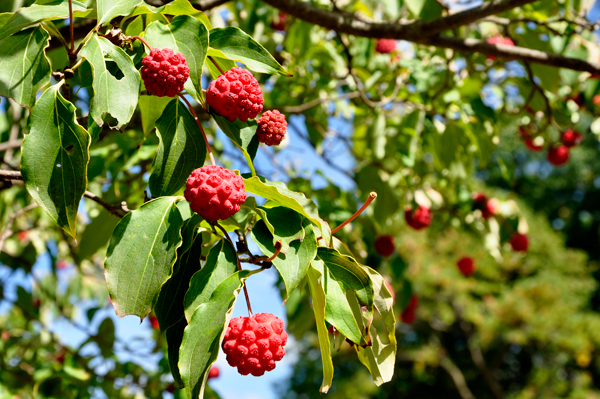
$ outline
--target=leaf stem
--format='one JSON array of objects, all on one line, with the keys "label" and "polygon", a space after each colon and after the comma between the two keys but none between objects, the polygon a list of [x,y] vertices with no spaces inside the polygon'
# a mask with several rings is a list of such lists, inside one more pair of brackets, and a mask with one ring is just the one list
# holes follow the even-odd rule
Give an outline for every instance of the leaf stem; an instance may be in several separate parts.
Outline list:
[{"label": "leaf stem", "polygon": [[206,146],[208,150],[210,159],[213,166],[216,165],[214,157],[210,146],[203,128],[192,106],[186,98],[180,93],[179,92],[179,97],[185,102],[193,116],[202,134]]},{"label": "leaf stem", "polygon": [[352,221],[362,213],[370,204],[377,196],[377,192],[371,192],[368,198],[360,209],[348,219],[344,222],[332,230],[331,234],[333,234],[337,232],[343,228],[346,225]]},{"label": "leaf stem", "polygon": [[279,241],[276,242],[275,249],[276,249],[273,255],[264,261],[268,262],[272,262],[279,254],[281,250],[282,246],[281,242]]},{"label": "leaf stem", "polygon": [[223,76],[225,73],[218,63],[216,62],[212,56],[208,56],[209,60],[213,63]]},{"label": "leaf stem", "polygon": [[145,39],[139,36],[132,36],[132,39],[135,39],[140,41],[151,51],[153,48]]},{"label": "leaf stem", "polygon": [[[246,284],[246,282],[244,282],[243,288],[247,304],[249,317],[252,317],[253,314],[250,302],[249,295],[247,291]],[[225,238],[230,242],[235,250],[235,246],[232,240],[229,236],[227,232],[218,222],[214,222],[214,225],[218,227],[223,233]],[[236,252],[236,259],[239,272],[240,271],[242,271],[241,264]]]}]

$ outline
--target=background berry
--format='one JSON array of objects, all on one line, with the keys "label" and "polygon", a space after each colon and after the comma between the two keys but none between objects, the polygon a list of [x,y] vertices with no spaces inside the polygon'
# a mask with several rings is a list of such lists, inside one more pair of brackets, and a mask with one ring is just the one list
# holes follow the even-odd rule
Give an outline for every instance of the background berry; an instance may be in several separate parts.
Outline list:
[{"label": "background berry", "polygon": [[405,219],[408,225],[414,229],[419,230],[423,229],[427,227],[431,224],[432,218],[432,214],[429,208],[428,208],[421,205],[413,212],[412,208],[407,208],[405,211]]},{"label": "background berry", "polygon": [[185,198],[190,204],[191,209],[205,219],[211,221],[224,220],[238,212],[241,205],[245,202],[246,196],[244,183],[242,178],[231,171],[220,166],[206,166],[197,169],[192,172],[186,183],[186,189],[184,193]]},{"label": "background berry", "polygon": [[208,379],[216,378],[219,377],[220,373],[220,370],[218,366],[212,366],[210,370],[208,375]]},{"label": "background berry", "polygon": [[249,119],[254,119],[261,112],[264,102],[261,89],[257,81],[253,76],[250,71],[237,67],[231,69],[210,83],[209,89],[207,91],[207,104],[219,115],[234,123],[238,118],[245,123]]},{"label": "background berry", "polygon": [[378,39],[376,45],[376,52],[384,54],[388,54],[396,50],[397,46],[396,40],[392,39]]},{"label": "background berry", "polygon": [[582,137],[580,133],[571,129],[567,129],[562,135],[561,140],[566,147],[573,147],[579,145],[582,140]]},{"label": "background berry", "polygon": [[462,258],[458,260],[457,265],[460,271],[464,276],[468,276],[472,275],[475,271],[475,263],[472,257],[463,257]]},{"label": "background berry", "polygon": [[272,111],[266,111],[258,120],[257,135],[260,142],[270,146],[279,145],[284,139],[287,129],[287,123],[284,115],[277,110]]},{"label": "background berry", "polygon": [[179,53],[175,53],[170,49],[157,49],[155,48],[143,59],[141,73],[144,84],[148,92],[159,97],[165,97],[163,96],[173,97],[183,90],[185,83],[189,77],[189,69],[187,65],[185,57]]},{"label": "background berry", "polygon": [[413,324],[416,318],[416,309],[418,305],[418,297],[416,294],[412,294],[412,295],[407,305],[401,314],[401,319],[404,323],[409,324]]},{"label": "background berry", "polygon": [[270,313],[261,313],[248,317],[238,317],[231,320],[226,331],[222,347],[223,351],[227,356],[228,363],[233,367],[237,367],[240,374],[245,375],[251,374],[255,376],[261,376],[267,371],[273,370],[276,366],[275,362],[281,360],[285,354],[284,346],[287,342],[288,335],[284,328],[283,321]]},{"label": "background berry", "polygon": [[[514,46],[514,42],[509,38],[506,38],[502,36],[497,36],[486,39],[486,42],[492,44],[499,45]],[[495,56],[489,55],[485,58],[495,60],[496,58]]]},{"label": "background berry", "polygon": [[489,219],[495,214],[497,210],[495,201],[489,199],[482,193],[477,193],[473,201],[473,209],[479,209],[482,213],[482,217],[485,219]]},{"label": "background berry", "polygon": [[565,145],[557,145],[559,146],[554,146],[549,149],[547,156],[548,161],[552,164],[556,166],[560,166],[566,164],[569,159],[569,148]]},{"label": "background berry", "polygon": [[509,242],[514,252],[527,252],[529,243],[527,235],[522,234],[518,233],[516,233],[510,238]]},{"label": "background berry", "polygon": [[374,248],[378,254],[384,257],[388,257],[392,255],[395,251],[394,240],[392,236],[388,235],[383,235],[376,238],[374,244]]}]

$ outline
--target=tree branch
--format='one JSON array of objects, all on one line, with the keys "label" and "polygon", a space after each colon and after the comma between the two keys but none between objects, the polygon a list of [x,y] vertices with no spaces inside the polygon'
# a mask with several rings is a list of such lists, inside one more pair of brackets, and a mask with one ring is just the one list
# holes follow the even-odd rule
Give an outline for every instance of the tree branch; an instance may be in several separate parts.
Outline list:
[{"label": "tree branch", "polygon": [[448,356],[445,355],[440,357],[440,366],[446,370],[452,379],[462,399],[476,399],[472,393],[468,387],[466,381],[462,372],[452,361]]},{"label": "tree branch", "polygon": [[[118,217],[122,218],[130,212],[125,201],[123,201],[119,204],[112,204],[107,202],[93,193],[89,191],[85,191],[84,196],[85,197],[97,203],[106,209],[109,213]],[[24,180],[20,171],[16,171],[0,170],[0,180],[8,181],[17,180]]]},{"label": "tree branch", "polygon": [[19,148],[20,147],[22,143],[22,139],[16,139],[18,140],[7,141],[9,142],[0,143],[0,152],[5,151],[11,149]]}]

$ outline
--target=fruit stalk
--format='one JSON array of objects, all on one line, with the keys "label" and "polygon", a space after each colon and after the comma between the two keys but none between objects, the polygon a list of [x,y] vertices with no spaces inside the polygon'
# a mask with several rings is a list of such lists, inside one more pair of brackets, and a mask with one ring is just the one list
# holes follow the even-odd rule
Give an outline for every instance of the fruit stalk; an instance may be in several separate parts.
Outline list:
[{"label": "fruit stalk", "polygon": [[368,198],[360,209],[356,212],[348,219],[344,222],[332,230],[331,234],[333,234],[337,232],[343,228],[346,225],[352,221],[362,213],[370,204],[377,196],[377,192],[371,192]]},{"label": "fruit stalk", "polygon": [[210,146],[203,128],[192,106],[189,102],[185,97],[185,96],[180,93],[179,92],[179,97],[184,101],[192,114],[201,132],[207,148],[211,162],[212,166],[216,165],[214,157]]},{"label": "fruit stalk", "polygon": [[226,74],[225,73],[221,67],[219,65],[213,58],[212,56],[208,56],[207,58],[213,63],[222,75]]}]

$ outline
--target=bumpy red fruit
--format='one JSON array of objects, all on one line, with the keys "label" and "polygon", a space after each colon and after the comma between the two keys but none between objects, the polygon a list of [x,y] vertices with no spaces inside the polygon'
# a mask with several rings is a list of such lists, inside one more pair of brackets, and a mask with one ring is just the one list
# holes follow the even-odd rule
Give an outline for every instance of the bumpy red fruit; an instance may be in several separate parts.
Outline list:
[{"label": "bumpy red fruit", "polygon": [[189,69],[187,65],[185,57],[179,53],[175,53],[170,49],[157,49],[155,48],[143,59],[142,64],[141,75],[145,86],[148,92],[159,97],[165,97],[163,96],[173,97],[183,90],[185,83],[189,76]]},{"label": "bumpy red fruit", "polygon": [[419,230],[423,229],[427,227],[431,224],[432,218],[432,214],[429,208],[428,208],[421,205],[413,212],[412,208],[407,208],[405,211],[405,219],[408,225],[414,229]]},{"label": "bumpy red fruit", "polygon": [[377,253],[382,256],[387,257],[391,256],[395,252],[395,248],[394,241],[393,237],[389,235],[384,235],[377,237],[374,243],[374,247]]},{"label": "bumpy red fruit", "polygon": [[414,322],[416,317],[416,309],[418,305],[418,296],[415,294],[413,294],[410,299],[406,307],[401,314],[401,319],[404,323],[409,324],[415,323]]},{"label": "bumpy red fruit", "polygon": [[529,241],[527,235],[518,233],[516,233],[510,238],[509,242],[514,252],[527,252],[529,244]]},{"label": "bumpy red fruit", "polygon": [[483,219],[488,219],[492,217],[497,211],[496,206],[496,201],[488,199],[483,193],[477,193],[473,200],[473,209],[479,209],[482,213]]},{"label": "bumpy red fruit", "polygon": [[548,151],[547,158],[550,163],[556,166],[560,166],[566,164],[569,159],[569,148],[565,145],[552,146]]},{"label": "bumpy red fruit", "polygon": [[468,276],[472,275],[475,271],[475,263],[472,257],[463,257],[462,258],[458,260],[457,265],[460,271],[464,276]]},{"label": "bumpy red fruit", "polygon": [[241,68],[236,67],[231,69],[210,83],[209,89],[207,91],[207,101],[209,106],[219,115],[234,123],[238,118],[245,123],[249,119],[254,119],[262,110],[264,102],[261,89],[257,81],[249,71]]},{"label": "bumpy red fruit", "polygon": [[239,211],[241,205],[245,202],[246,196],[244,183],[242,178],[231,171],[220,166],[216,166],[212,165],[199,168],[193,171],[186,182],[186,188],[184,195],[186,199],[190,204],[191,209],[205,219],[210,221],[214,221],[226,219]]},{"label": "bumpy red fruit", "polygon": [[561,140],[566,147],[573,147],[579,145],[582,140],[582,137],[580,133],[571,129],[568,129],[564,131],[562,135]]},{"label": "bumpy red fruit", "polygon": [[260,142],[269,146],[278,145],[283,141],[287,130],[287,123],[284,115],[277,110],[272,111],[266,111],[258,120],[257,135]]},{"label": "bumpy red fruit", "polygon": [[397,46],[396,40],[392,39],[379,39],[376,44],[376,51],[383,54],[388,54],[396,50]]},{"label": "bumpy red fruit", "polygon": [[287,342],[288,335],[284,328],[284,321],[269,313],[261,313],[248,317],[238,317],[231,320],[226,331],[222,347],[223,351],[227,356],[226,360],[233,367],[237,367],[240,374],[245,375],[251,374],[255,376],[261,376],[267,371],[273,370],[276,366],[275,362],[281,360],[285,354],[284,346]]},{"label": "bumpy red fruit", "polygon": [[212,366],[210,370],[208,375],[208,379],[216,378],[219,377],[220,373],[220,368],[219,370],[218,366]]}]

